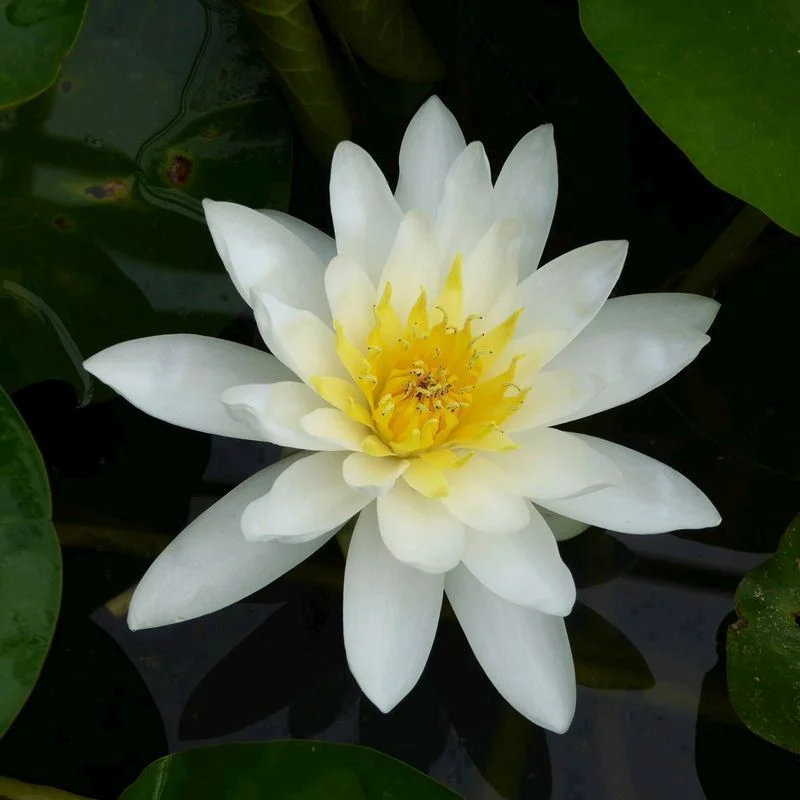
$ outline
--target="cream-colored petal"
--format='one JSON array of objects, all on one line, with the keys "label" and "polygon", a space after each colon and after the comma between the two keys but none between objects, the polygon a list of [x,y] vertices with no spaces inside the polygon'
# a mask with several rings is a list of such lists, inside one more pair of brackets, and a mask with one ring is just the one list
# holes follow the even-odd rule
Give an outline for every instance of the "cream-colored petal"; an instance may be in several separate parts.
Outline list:
[{"label": "cream-colored petal", "polygon": [[388,491],[409,466],[410,461],[391,457],[378,458],[361,452],[353,452],[343,463],[343,476],[346,483],[354,487],[376,487],[382,492]]},{"label": "cream-colored petal", "polygon": [[588,335],[595,335],[608,331],[623,329],[649,331],[660,329],[683,331],[690,330],[705,334],[711,326],[721,306],[716,300],[698,295],[675,292],[630,295],[609,299],[584,332]]},{"label": "cream-colored petal", "polygon": [[537,509],[547,523],[556,541],[565,541],[574,538],[592,527],[586,523],[563,516],[543,507],[537,507]]},{"label": "cream-colored petal", "polygon": [[350,342],[362,351],[366,351],[368,335],[375,323],[374,307],[376,300],[376,291],[375,286],[361,266],[352,259],[342,256],[338,256],[331,261],[325,272],[325,289],[333,319],[341,323],[345,334]]},{"label": "cream-colored petal", "polygon": [[373,433],[370,428],[353,420],[346,413],[334,408],[327,407],[314,410],[306,414],[300,421],[301,428],[309,435],[342,449],[354,451],[359,451],[365,438]]},{"label": "cream-colored petal", "polygon": [[299,239],[317,255],[323,265],[327,265],[336,254],[336,244],[334,239],[329,235],[300,219],[280,211],[269,209],[260,209],[261,213],[280,224]]}]

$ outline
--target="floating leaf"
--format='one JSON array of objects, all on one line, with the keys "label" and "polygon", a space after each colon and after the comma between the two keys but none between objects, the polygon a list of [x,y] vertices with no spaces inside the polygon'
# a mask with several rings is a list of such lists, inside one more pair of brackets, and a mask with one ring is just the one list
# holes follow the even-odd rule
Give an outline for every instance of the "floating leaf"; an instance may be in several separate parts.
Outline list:
[{"label": "floating leaf", "polygon": [[4,734],[21,709],[38,677],[50,644],[59,610],[61,587],[61,560],[59,547],[51,520],[50,494],[44,464],[33,439],[7,394],[0,388],[0,737]]},{"label": "floating leaf", "polygon": [[745,576],[736,593],[738,620],[729,627],[727,636],[728,682],[731,701],[738,715],[750,730],[767,740],[796,753],[800,753],[800,625],[800,514],[787,529],[774,556]]},{"label": "floating leaf", "polygon": [[445,74],[444,66],[418,22],[406,0],[317,0],[319,4],[335,29],[342,35],[350,46],[372,67],[390,77],[410,81],[429,82],[441,80]]},{"label": "floating leaf", "polygon": [[690,0],[653,0],[645,4],[634,0],[581,0],[581,19],[587,35],[647,113],[686,154],[711,182],[764,211],[768,216],[796,234],[800,232],[800,111],[795,90],[800,80],[800,55],[798,51],[799,22],[795,0],[773,0],[767,7],[745,0],[698,5]]},{"label": "floating leaf", "polygon": [[87,800],[89,799],[70,793],[48,786],[35,785],[0,776],[0,797],[4,800]]},{"label": "floating leaf", "polygon": [[63,61],[71,49],[81,27],[89,0],[0,0],[0,109],[16,106],[33,98],[45,91],[57,78]]},{"label": "floating leaf", "polygon": [[385,800],[389,798],[413,798],[417,800],[455,800],[457,795],[440,784],[396,760],[365,747],[312,741],[280,741],[226,745],[185,751],[160,759],[149,766],[137,781],[122,794],[120,800],[183,800],[190,797],[223,797],[238,800],[254,800],[267,792],[271,800]]}]

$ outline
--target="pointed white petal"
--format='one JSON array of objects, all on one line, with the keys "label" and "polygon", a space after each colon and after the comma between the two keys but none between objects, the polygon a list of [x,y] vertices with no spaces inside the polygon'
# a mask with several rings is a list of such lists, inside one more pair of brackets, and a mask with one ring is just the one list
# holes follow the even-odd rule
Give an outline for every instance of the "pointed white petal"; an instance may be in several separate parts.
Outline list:
[{"label": "pointed white petal", "polygon": [[338,253],[351,258],[363,267],[371,279],[376,283],[384,266],[394,240],[402,214],[380,170],[371,157],[361,148],[349,141],[338,144],[333,157],[330,181],[330,200]]},{"label": "pointed white petal", "polygon": [[308,434],[341,449],[357,451],[361,449],[362,441],[372,433],[372,429],[355,421],[338,409],[326,407],[309,412],[302,418],[300,424],[302,429]]},{"label": "pointed white petal", "polygon": [[302,427],[301,421],[307,414],[318,409],[329,408],[328,404],[306,385],[295,381],[286,381],[269,384],[246,384],[229,388],[222,395],[222,400],[232,417],[245,423],[263,439],[285,447],[313,450],[340,450],[344,448],[308,434]]},{"label": "pointed white petal", "polygon": [[383,457],[377,458],[358,451],[348,456],[343,465],[343,476],[346,483],[353,487],[376,487],[383,493],[393,487],[396,480],[403,474],[410,464],[409,460],[404,460],[392,457]]},{"label": "pointed white petal", "polygon": [[537,331],[559,330],[566,333],[562,346],[566,345],[588,324],[601,308],[619,278],[628,248],[626,241],[602,241],[578,248],[559,257],[538,269],[518,286],[514,305],[525,309],[516,330],[518,336]]},{"label": "pointed white petal", "polygon": [[329,376],[350,379],[337,354],[335,333],[318,318],[309,312],[290,307],[268,293],[255,293],[253,299],[255,318],[262,337],[272,353],[303,381],[308,382],[311,377]]},{"label": "pointed white petal", "polygon": [[494,190],[494,208],[497,218],[510,217],[518,220],[523,230],[523,238],[520,255],[520,278],[524,279],[535,270],[541,257],[554,215],[558,186],[557,164],[552,124],[540,126],[523,137],[509,155],[498,177]]},{"label": "pointed white petal", "polygon": [[623,474],[623,483],[581,496],[565,499],[540,501],[540,504],[557,513],[596,526],[622,532],[640,534],[658,533],[676,530],[712,527],[720,523],[720,516],[707,497],[690,481],[678,472],[658,461],[626,447],[591,436],[578,435],[596,450],[613,461]]},{"label": "pointed white petal", "polygon": [[374,498],[376,492],[347,486],[342,475],[342,464],[348,452],[320,452],[300,459],[285,470],[268,493],[252,502],[245,508],[242,518],[242,529],[245,537],[252,541],[262,541],[279,538],[302,540],[341,525],[357,513]]},{"label": "pointed white petal", "polygon": [[566,541],[575,537],[592,527],[586,523],[563,516],[542,507],[536,507],[548,525],[556,541]]},{"label": "pointed white petal", "polygon": [[424,497],[411,488],[403,481],[397,481],[391,490],[378,498],[377,507],[381,536],[387,547],[396,558],[405,563],[427,572],[438,573],[452,569],[461,559],[465,544],[464,524],[449,514],[440,501]]},{"label": "pointed white petal", "polygon": [[425,212],[430,218],[434,218],[444,191],[445,180],[452,163],[466,146],[465,139],[455,118],[437,97],[433,96],[424,103],[409,123],[401,144],[399,156],[399,175],[395,198],[404,212],[417,209]]},{"label": "pointed white petal", "polygon": [[259,212],[277,222],[299,239],[316,254],[323,265],[327,265],[336,254],[336,243],[332,237],[300,219],[280,211],[269,209],[264,209]]},{"label": "pointed white petal", "polygon": [[467,530],[467,546],[462,560],[465,566],[491,591],[506,600],[534,608],[543,613],[564,616],[570,613],[576,598],[575,584],[570,571],[561,559],[556,541],[544,519],[536,510],[532,509],[530,523],[520,531],[504,535],[485,534],[471,529]]},{"label": "pointed white petal", "polygon": [[336,528],[308,543],[296,544],[248,542],[242,534],[240,522],[242,512],[246,505],[268,492],[277,476],[292,463],[292,458],[272,465],[250,477],[189,524],[165,549],[147,571],[133,594],[128,615],[128,625],[133,630],[160,626],[191,619],[216,611],[244,598],[268,584],[304,560],[330,539]]},{"label": "pointed white petal", "polygon": [[504,534],[519,530],[527,525],[529,520],[529,505],[515,489],[513,483],[501,469],[484,457],[475,456],[464,466],[446,472],[450,493],[442,499],[442,503],[452,515],[468,526],[487,533]]},{"label": "pointed white petal", "polygon": [[563,619],[503,599],[489,590],[462,565],[446,575],[445,584],[447,596],[479,663],[501,695],[520,713],[534,723],[557,733],[564,733],[569,727],[575,712],[576,692],[574,665]]},{"label": "pointed white petal", "polygon": [[547,370],[567,370],[596,376],[604,382],[601,390],[582,407],[561,417],[560,423],[582,418],[636,399],[669,380],[692,361],[709,340],[708,336],[695,331],[655,330],[650,331],[631,329],[605,331],[592,336],[589,326],[548,364]]},{"label": "pointed white petal", "polygon": [[382,296],[386,284],[390,282],[392,289],[391,301],[401,320],[405,320],[412,307],[419,297],[421,289],[425,288],[429,299],[434,299],[438,293],[440,280],[439,269],[439,251],[434,230],[431,222],[423,212],[413,211],[405,215],[400,224],[397,235],[385,267],[381,275],[378,287],[378,296]]},{"label": "pointed white petal", "polygon": [[325,270],[325,288],[333,319],[341,323],[348,340],[359,349],[366,350],[368,334],[375,325],[374,307],[376,300],[376,291],[375,286],[361,266],[352,259],[342,256],[336,256]]},{"label": "pointed white petal", "polygon": [[446,270],[458,253],[467,258],[494,220],[492,213],[492,188],[490,167],[482,143],[473,141],[461,153],[452,164],[445,183],[445,191],[437,213],[436,227]]},{"label": "pointed white petal", "polygon": [[613,461],[596,450],[584,440],[572,434],[554,428],[540,427],[515,434],[513,438],[519,449],[485,455],[504,471],[515,490],[524,496],[534,500],[572,497],[603,487],[621,483],[624,477]]},{"label": "pointed white petal", "polygon": [[344,642],[350,670],[364,693],[382,712],[387,713],[408,694],[417,682],[427,661],[433,642],[439,618],[444,580],[442,574],[429,574],[399,561],[390,553],[380,537],[375,507],[372,503],[360,514],[348,551],[344,578],[343,623]]},{"label": "pointed white petal", "polygon": [[608,300],[586,330],[586,335],[595,335],[603,332],[622,329],[651,331],[655,329],[663,329],[683,331],[688,330],[706,333],[716,317],[720,304],[711,298],[687,293],[670,292],[668,293],[652,293],[622,296]]},{"label": "pointed white petal", "polygon": [[290,306],[308,310],[324,319],[328,319],[328,309],[323,286],[323,263],[309,247],[280,223],[255,210],[229,202],[217,202],[206,199],[203,204],[207,222],[217,250],[236,287],[246,302],[251,303],[252,290],[268,291]]},{"label": "pointed white petal", "polygon": [[172,334],[132,340],[107,348],[83,362],[85,369],[121,394],[138,408],[154,417],[176,425],[204,432],[237,438],[260,440],[265,438],[249,425],[230,416],[222,401],[222,394],[230,386],[250,382],[269,383],[293,376],[275,357],[249,347],[224,340],[190,334]]}]

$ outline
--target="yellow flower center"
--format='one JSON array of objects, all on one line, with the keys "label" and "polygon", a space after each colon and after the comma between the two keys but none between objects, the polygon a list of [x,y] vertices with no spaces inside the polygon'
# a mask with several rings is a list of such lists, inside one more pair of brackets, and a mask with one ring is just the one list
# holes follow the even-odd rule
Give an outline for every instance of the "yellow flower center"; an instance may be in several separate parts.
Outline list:
[{"label": "yellow flower center", "polygon": [[521,310],[514,313],[502,323],[478,336],[472,331],[478,315],[463,317],[463,293],[460,258],[455,258],[440,296],[429,312],[426,290],[422,289],[404,324],[393,306],[391,284],[387,284],[375,311],[375,324],[368,336],[366,352],[359,350],[348,339],[340,323],[335,322],[338,355],[360,391],[361,398],[338,378],[314,378],[316,388],[327,400],[373,430],[362,445],[365,451],[376,456],[421,457],[440,466],[454,466],[462,459],[449,452],[452,448],[490,450],[514,449],[514,442],[498,427],[523,404],[528,391],[513,383],[518,358],[511,359],[506,369],[500,373],[490,370],[512,338]]}]

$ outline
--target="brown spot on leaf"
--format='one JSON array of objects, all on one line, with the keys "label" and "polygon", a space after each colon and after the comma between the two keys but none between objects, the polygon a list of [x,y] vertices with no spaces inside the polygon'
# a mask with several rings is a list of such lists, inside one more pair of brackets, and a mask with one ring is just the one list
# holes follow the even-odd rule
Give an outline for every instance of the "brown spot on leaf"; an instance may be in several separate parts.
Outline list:
[{"label": "brown spot on leaf", "polygon": [[190,183],[193,174],[194,162],[188,155],[177,153],[169,155],[169,160],[166,169],[166,178],[170,185],[180,188],[184,187]]},{"label": "brown spot on leaf", "polygon": [[128,199],[130,195],[130,185],[128,181],[120,179],[109,179],[105,183],[86,186],[83,192],[98,201],[111,201]]},{"label": "brown spot on leaf", "polygon": [[61,232],[73,232],[76,226],[75,221],[70,217],[63,214],[59,214],[53,218],[52,223],[55,229]]},{"label": "brown spot on leaf", "polygon": [[732,631],[737,633],[743,630],[748,627],[749,623],[747,619],[742,617],[735,621],[730,627]]}]

